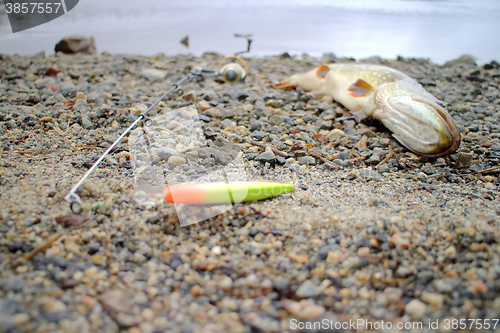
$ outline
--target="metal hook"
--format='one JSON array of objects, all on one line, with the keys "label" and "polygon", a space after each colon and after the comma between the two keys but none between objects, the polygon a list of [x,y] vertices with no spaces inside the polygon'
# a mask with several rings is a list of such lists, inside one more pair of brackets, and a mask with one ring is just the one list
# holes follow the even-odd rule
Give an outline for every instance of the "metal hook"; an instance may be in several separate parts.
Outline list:
[{"label": "metal hook", "polygon": [[73,213],[74,214],[78,215],[79,214],[83,211],[83,206],[78,203],[74,201],[70,203],[70,208]]}]

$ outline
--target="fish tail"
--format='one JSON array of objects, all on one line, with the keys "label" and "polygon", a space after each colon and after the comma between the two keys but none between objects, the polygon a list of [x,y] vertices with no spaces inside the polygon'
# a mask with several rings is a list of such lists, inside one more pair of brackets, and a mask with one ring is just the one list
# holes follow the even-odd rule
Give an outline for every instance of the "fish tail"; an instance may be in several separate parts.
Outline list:
[{"label": "fish tail", "polygon": [[301,78],[302,74],[295,74],[283,80],[278,84],[275,87],[275,88],[280,89],[291,89],[295,88],[299,86],[299,79]]}]

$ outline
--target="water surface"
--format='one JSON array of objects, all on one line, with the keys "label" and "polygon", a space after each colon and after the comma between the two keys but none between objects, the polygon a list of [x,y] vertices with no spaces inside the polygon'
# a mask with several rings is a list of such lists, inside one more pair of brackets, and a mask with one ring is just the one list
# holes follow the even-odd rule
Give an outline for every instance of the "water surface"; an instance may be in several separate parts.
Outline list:
[{"label": "water surface", "polygon": [[[387,58],[394,58],[398,55],[409,57],[423,57],[441,63],[464,54],[474,55],[479,63],[500,59],[500,1],[494,0],[429,0],[425,1],[417,0],[256,0],[248,1],[216,0],[212,1],[198,0],[151,0],[147,1],[125,0],[80,0],[79,4],[70,12],[51,22],[16,34],[12,33],[6,15],[0,15],[0,53],[30,55],[42,50],[51,55],[55,45],[62,36],[71,34],[94,35],[99,52],[140,54],[144,55],[189,53],[200,55],[206,51],[216,51],[227,55],[246,48],[245,41],[232,38],[234,33],[253,34],[252,56],[274,55],[287,51],[292,54],[306,53],[315,56],[328,52],[341,56],[360,58],[377,55]],[[189,50],[178,42],[186,35],[190,36],[191,44]]]}]

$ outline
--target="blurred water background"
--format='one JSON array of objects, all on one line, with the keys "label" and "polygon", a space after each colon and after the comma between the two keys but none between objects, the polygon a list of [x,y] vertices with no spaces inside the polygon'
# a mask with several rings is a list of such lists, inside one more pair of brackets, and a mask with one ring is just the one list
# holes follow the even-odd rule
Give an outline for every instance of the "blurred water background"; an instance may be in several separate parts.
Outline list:
[{"label": "blurred water background", "polygon": [[[0,3],[0,53],[30,55],[43,50],[48,54],[53,54],[55,44],[65,35],[78,34],[95,37],[98,52],[139,54],[144,55],[190,53],[198,56],[207,51],[229,54],[245,49],[246,41],[233,38],[234,33],[253,34],[252,55],[259,56],[280,54],[286,51],[293,55],[306,53],[313,56],[320,56],[324,53],[332,52],[339,56],[362,58],[376,55],[391,59],[397,56],[430,58],[434,62],[441,63],[464,54],[475,56],[479,64],[500,59],[500,0],[238,0],[145,0],[81,0],[74,9],[58,19],[19,33],[12,33],[4,7]],[[186,35],[190,35],[190,49],[186,48],[178,42]]]}]

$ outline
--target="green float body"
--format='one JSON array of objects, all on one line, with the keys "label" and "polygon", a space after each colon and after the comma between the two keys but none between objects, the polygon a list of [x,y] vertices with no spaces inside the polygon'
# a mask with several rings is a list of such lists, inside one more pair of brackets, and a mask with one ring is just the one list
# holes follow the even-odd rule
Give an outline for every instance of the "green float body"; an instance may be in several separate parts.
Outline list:
[{"label": "green float body", "polygon": [[194,205],[211,204],[225,204],[229,203],[233,204],[243,202],[267,199],[285,193],[293,191],[293,184],[266,182],[242,182],[230,182],[181,184],[165,187],[165,201],[180,204],[190,204]]}]

